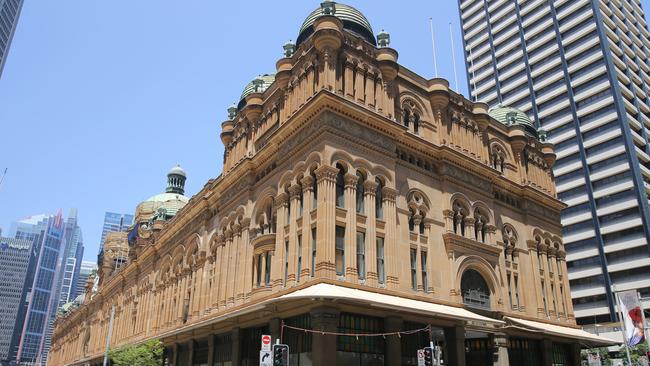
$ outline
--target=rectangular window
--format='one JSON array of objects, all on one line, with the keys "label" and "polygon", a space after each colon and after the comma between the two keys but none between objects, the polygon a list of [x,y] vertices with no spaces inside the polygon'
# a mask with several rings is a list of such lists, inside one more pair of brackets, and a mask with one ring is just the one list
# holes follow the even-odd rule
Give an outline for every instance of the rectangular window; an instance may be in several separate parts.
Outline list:
[{"label": "rectangular window", "polygon": [[316,255],[316,228],[312,228],[311,231],[311,277],[315,276]]},{"label": "rectangular window", "polygon": [[256,286],[258,286],[259,287],[261,283],[262,273],[262,255],[264,254],[259,254],[257,257],[257,265],[256,282]]},{"label": "rectangular window", "polygon": [[298,217],[302,217],[303,216],[304,202],[304,191],[301,190],[299,197]]},{"label": "rectangular window", "polygon": [[335,258],[336,274],[342,277],[345,273],[345,228],[340,226],[336,226],[335,231]]},{"label": "rectangular window", "polygon": [[543,303],[544,311],[547,316],[548,316],[548,309],[546,296],[545,291],[545,285],[543,280],[541,283],[541,288]]},{"label": "rectangular window", "polygon": [[555,311],[556,317],[558,314],[557,315],[556,299],[555,288],[553,283],[551,283],[552,298],[552,302],[554,313]]},{"label": "rectangular window", "polygon": [[421,270],[423,289],[425,293],[428,292],[428,275],[427,256],[427,252],[425,251],[421,251]]},{"label": "rectangular window", "polygon": [[301,269],[302,261],[302,235],[298,235],[297,242],[297,262],[296,279],[298,283],[300,280]]},{"label": "rectangular window", "polygon": [[508,272],[507,277],[508,293],[509,299],[509,303],[511,308],[514,308],[514,305],[512,295],[512,291],[511,274],[509,273]]},{"label": "rectangular window", "polygon": [[385,273],[384,250],[384,238],[378,236],[376,239],[377,271],[378,277],[378,281],[381,285],[385,283]]},{"label": "rectangular window", "polygon": [[288,260],[289,242],[287,239],[285,242],[285,247],[284,274],[284,278],[283,282],[285,286],[287,285],[288,277],[288,264],[289,266]]},{"label": "rectangular window", "polygon": [[520,307],[520,301],[518,287],[518,277],[516,274],[514,277],[515,301],[515,304],[517,309],[521,308]]},{"label": "rectangular window", "polygon": [[416,269],[417,261],[417,249],[411,247],[410,252],[410,257],[411,275],[412,290],[417,290],[417,267]]},{"label": "rectangular window", "polygon": [[566,310],[566,303],[564,300],[564,287],[560,286],[560,297],[563,297],[559,300],[562,300],[562,312],[566,318],[567,315]]},{"label": "rectangular window", "polygon": [[364,280],[366,275],[365,260],[365,232],[357,232],[356,238],[357,258],[357,266],[358,278]]},{"label": "rectangular window", "polygon": [[272,257],[272,253],[273,252],[270,251],[266,252],[266,260],[265,267],[266,265],[265,272],[265,285],[269,285],[271,281],[271,269]]}]

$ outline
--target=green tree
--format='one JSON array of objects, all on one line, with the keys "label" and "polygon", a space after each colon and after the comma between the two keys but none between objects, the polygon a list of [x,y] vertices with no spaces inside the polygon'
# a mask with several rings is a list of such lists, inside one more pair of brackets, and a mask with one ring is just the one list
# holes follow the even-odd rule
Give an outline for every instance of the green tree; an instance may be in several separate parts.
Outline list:
[{"label": "green tree", "polygon": [[109,356],[113,364],[117,366],[131,366],[135,365],[142,366],[157,366],[162,364],[163,346],[159,340],[151,340],[139,345],[129,345],[114,349],[109,350]]}]

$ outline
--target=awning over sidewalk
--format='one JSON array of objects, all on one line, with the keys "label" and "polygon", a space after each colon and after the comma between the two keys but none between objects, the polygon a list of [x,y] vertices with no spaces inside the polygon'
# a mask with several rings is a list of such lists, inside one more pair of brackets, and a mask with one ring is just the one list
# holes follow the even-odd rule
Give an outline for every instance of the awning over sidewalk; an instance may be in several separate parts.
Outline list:
[{"label": "awning over sidewalk", "polygon": [[535,332],[542,332],[546,334],[568,338],[577,339],[593,345],[603,346],[619,344],[620,342],[607,338],[598,336],[580,329],[551,324],[528,320],[511,317],[504,317],[505,320],[513,325],[521,326]]},{"label": "awning over sidewalk", "polygon": [[462,308],[438,304],[367,291],[329,284],[321,283],[281,296],[280,299],[290,299],[307,298],[330,299],[334,300],[341,299],[359,303],[364,305],[404,311],[420,314],[424,314],[447,319],[457,319],[483,323],[491,325],[503,325],[504,322],[477,314]]}]

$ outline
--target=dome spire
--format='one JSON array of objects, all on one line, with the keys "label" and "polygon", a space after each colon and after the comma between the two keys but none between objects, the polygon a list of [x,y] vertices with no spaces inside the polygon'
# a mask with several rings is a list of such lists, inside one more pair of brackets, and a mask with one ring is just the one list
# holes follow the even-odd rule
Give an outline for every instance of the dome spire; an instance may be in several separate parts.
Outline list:
[{"label": "dome spire", "polygon": [[184,196],[184,187],[186,179],[186,175],[185,171],[181,168],[179,164],[171,169],[167,175],[167,184],[166,193],[176,193]]}]

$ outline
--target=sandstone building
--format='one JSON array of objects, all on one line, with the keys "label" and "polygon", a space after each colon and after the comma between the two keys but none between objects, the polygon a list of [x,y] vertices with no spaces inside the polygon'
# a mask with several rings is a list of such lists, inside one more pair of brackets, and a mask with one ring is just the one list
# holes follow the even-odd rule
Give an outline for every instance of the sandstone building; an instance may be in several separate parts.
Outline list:
[{"label": "sandstone building", "polygon": [[609,342],[577,329],[570,299],[559,215],[564,205],[557,200],[551,169],[556,158],[552,146],[521,111],[503,106],[489,111],[486,104],[472,102],[449,89],[447,80],[427,80],[396,63],[398,55],[384,31],[375,36],[367,19],[353,7],[326,1],[306,18],[295,44],[286,44],[275,74],[260,76],[247,85],[238,105],[231,107],[220,136],[225,146],[223,174],[205,184],[173,217],[154,216],[141,205],[128,241],[128,262],[117,271],[107,270],[97,291],[76,310],[57,320],[50,357],[50,365],[97,365],[103,360],[112,307],[116,308],[110,347],[157,339],[163,340],[167,365],[258,365],[261,334],[270,334],[291,346],[291,365],[416,365],[416,350],[429,344],[429,332],[359,338],[352,333],[390,333],[431,327],[431,338],[442,347],[445,365],[579,365],[579,344],[601,345]]}]

